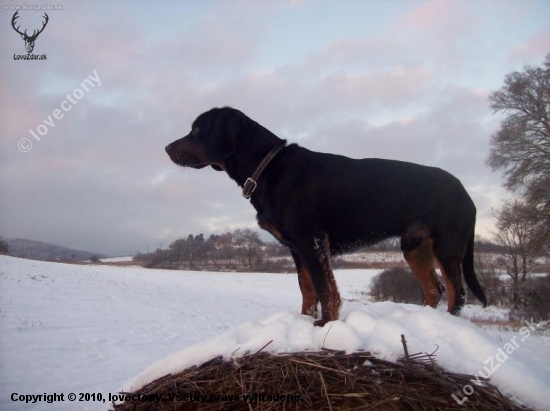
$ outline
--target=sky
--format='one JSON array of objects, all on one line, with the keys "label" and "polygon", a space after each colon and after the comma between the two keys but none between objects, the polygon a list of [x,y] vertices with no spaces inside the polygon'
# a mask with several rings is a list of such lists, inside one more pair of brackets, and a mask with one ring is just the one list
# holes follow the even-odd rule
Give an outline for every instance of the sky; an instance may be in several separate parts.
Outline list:
[{"label": "sky", "polygon": [[502,172],[494,172],[484,163],[490,151],[490,139],[504,116],[491,110],[488,95],[502,87],[505,75],[529,65],[541,65],[550,49],[550,1],[399,0],[383,1],[244,0],[224,1],[116,1],[44,3],[59,9],[19,11],[15,26],[29,34],[43,26],[45,11],[50,19],[33,46],[37,60],[26,60],[25,42],[10,24],[19,2],[1,0],[0,19],[0,235],[9,238],[26,238],[111,255],[129,255],[168,244],[189,233],[210,235],[240,228],[257,228],[254,210],[228,175],[209,168],[197,170],[179,168],[168,159],[163,147],[188,133],[194,118],[213,107],[233,106],[281,137],[313,150],[340,154],[355,158],[388,158],[444,168],[460,179],[478,208],[477,234],[489,239],[495,229],[491,211],[512,195],[502,188]]}]

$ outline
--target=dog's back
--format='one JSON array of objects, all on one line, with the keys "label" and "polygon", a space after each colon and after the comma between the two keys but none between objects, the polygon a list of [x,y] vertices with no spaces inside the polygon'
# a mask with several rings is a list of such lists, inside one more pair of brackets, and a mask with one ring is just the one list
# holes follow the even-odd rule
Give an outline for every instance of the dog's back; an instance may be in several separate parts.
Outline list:
[{"label": "dog's back", "polygon": [[[335,254],[368,244],[372,244],[389,237],[403,235],[411,224],[425,225],[433,234],[450,229],[455,231],[461,226],[475,222],[476,209],[471,199],[458,179],[442,169],[400,161],[380,159],[352,159],[342,156],[315,152],[293,145],[287,148],[279,167],[273,166],[273,173],[278,182],[277,186],[284,189],[287,214],[296,215],[296,226],[305,225],[328,233],[331,239],[331,249]],[[292,185],[292,192],[300,195],[288,195],[287,185]]]}]

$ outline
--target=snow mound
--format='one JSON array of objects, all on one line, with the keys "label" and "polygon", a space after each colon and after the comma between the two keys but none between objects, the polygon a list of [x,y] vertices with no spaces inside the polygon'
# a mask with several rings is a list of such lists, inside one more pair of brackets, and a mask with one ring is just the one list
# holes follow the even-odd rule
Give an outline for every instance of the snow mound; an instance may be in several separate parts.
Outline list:
[{"label": "snow mound", "polygon": [[[325,348],[351,353],[360,350],[370,351],[379,358],[395,361],[404,354],[400,336],[405,335],[410,353],[435,353],[437,364],[451,371],[482,377],[490,377],[493,385],[529,405],[541,410],[548,409],[547,396],[550,380],[544,366],[526,363],[520,356],[523,346],[536,326],[528,323],[522,333],[513,338],[513,343],[493,338],[468,321],[428,307],[402,306],[389,302],[365,306],[361,311],[352,310],[340,321],[331,322],[320,328],[313,326],[313,318],[291,313],[279,313],[260,321],[248,321],[220,335],[184,349],[169,356],[153,365],[140,374],[124,387],[125,392],[135,391],[144,385],[170,373],[174,374],[193,365],[199,365],[218,356],[229,359],[258,351],[268,344],[264,351],[275,353],[315,351]],[[453,393],[449,393],[449,401],[454,401]],[[463,400],[468,395],[462,394],[458,399]]]}]

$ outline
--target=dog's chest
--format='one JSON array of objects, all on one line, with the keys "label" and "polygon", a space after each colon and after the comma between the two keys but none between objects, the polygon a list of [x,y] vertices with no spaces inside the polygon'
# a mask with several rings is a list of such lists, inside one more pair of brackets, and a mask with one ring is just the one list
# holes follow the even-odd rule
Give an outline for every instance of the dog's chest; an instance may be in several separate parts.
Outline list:
[{"label": "dog's chest", "polygon": [[279,241],[283,242],[283,236],[276,224],[270,219],[265,217],[266,216],[258,212],[257,217],[257,219],[259,226],[263,229],[267,231],[272,235]]}]

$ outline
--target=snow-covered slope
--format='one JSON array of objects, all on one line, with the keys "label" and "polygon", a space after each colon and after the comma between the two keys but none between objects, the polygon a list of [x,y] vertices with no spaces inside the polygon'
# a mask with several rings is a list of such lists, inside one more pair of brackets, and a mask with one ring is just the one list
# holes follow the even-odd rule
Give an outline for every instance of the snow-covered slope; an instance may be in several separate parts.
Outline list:
[{"label": "snow-covered slope", "polygon": [[[325,347],[350,351],[364,349],[389,359],[395,359],[403,353],[399,334],[405,334],[411,352],[433,352],[438,346],[437,357],[439,364],[453,371],[486,375],[493,357],[493,368],[500,366],[491,377],[502,390],[541,410],[550,408],[545,401],[550,390],[550,347],[541,336],[526,333],[483,331],[465,319],[452,317],[441,310],[389,303],[371,304],[363,294],[377,270],[357,270],[337,271],[336,276],[344,302],[340,321],[327,324],[323,329],[313,327],[311,319],[298,315],[301,299],[295,275],[271,274],[183,272],[120,267],[68,265],[25,260],[0,256],[0,410],[101,410],[107,406],[101,401],[68,402],[68,393],[101,393],[103,399],[123,388],[134,388],[151,379],[222,354],[226,356],[257,350],[271,340],[268,351],[280,352]],[[65,394],[63,402],[26,404],[12,401],[13,395]],[[499,349],[508,355],[503,361]]]}]

